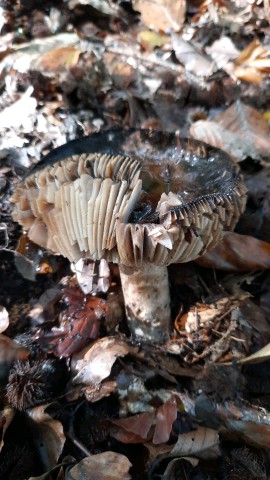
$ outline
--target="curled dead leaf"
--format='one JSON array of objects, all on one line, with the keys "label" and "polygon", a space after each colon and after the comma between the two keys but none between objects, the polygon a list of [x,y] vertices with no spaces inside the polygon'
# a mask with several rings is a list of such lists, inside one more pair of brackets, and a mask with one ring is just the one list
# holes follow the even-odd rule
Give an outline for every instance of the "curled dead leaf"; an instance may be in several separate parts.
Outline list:
[{"label": "curled dead leaf", "polygon": [[111,337],[104,337],[82,351],[72,357],[71,366],[71,370],[74,377],[72,382],[75,384],[81,383],[87,385],[99,384],[104,379],[110,375],[111,369],[114,363],[118,357],[122,357],[132,352],[137,350],[127,344],[127,343],[124,339]]},{"label": "curled dead leaf", "polygon": [[173,456],[190,457],[188,456],[204,459],[211,459],[219,457],[221,454],[219,446],[219,437],[218,432],[212,429],[203,427],[199,427],[197,430],[193,431],[183,434],[179,435],[178,440],[174,447],[172,448],[171,453]]},{"label": "curled dead leaf", "polygon": [[55,466],[62,452],[66,438],[63,430],[63,426],[61,422],[52,418],[46,411],[49,405],[42,405],[28,410],[27,414],[36,425],[37,426],[34,441],[42,459],[45,470],[50,470]]},{"label": "curled dead leaf", "polygon": [[270,52],[263,47],[259,40],[256,37],[237,57],[234,61],[234,73],[237,78],[244,81],[252,83],[259,83],[263,82],[264,74],[270,74]]}]

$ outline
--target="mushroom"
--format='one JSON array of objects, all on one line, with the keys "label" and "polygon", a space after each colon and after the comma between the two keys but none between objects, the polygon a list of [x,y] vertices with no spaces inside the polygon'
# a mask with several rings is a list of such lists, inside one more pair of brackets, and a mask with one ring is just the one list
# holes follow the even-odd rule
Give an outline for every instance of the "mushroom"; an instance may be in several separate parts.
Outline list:
[{"label": "mushroom", "polygon": [[105,259],[119,264],[127,317],[132,335],[142,341],[161,343],[168,339],[170,330],[170,303],[167,265],[191,261],[202,255],[220,241],[224,230],[232,230],[245,207],[246,190],[236,165],[225,152],[199,141],[182,138],[176,133],[133,129],[127,130],[118,129],[94,134],[68,143],[54,150],[33,168],[15,190],[11,201],[15,204],[13,219],[21,224],[32,241],[75,262],[82,258],[97,260]]}]

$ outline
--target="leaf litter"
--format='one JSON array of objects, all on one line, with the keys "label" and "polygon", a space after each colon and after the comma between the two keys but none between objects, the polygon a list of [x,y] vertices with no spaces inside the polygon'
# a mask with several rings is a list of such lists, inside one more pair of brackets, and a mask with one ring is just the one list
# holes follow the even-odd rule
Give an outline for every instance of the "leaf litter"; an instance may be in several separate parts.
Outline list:
[{"label": "leaf litter", "polygon": [[[121,2],[61,0],[55,3],[7,2],[1,7],[0,98],[0,240],[0,327],[1,333],[0,386],[0,479],[57,479],[117,478],[122,479],[171,478],[234,478],[265,479],[269,474],[269,350],[269,257],[270,199],[269,186],[269,37],[269,2],[182,0],[172,3],[165,0]],[[80,262],[71,268],[64,258],[55,257],[29,242],[11,220],[10,194],[30,166],[55,147],[98,130],[123,126],[177,131],[219,147],[232,155],[238,164],[248,188],[247,208],[234,232],[227,233],[216,248],[192,264],[169,267],[173,330],[170,340],[160,347],[136,344],[130,337],[125,318],[118,266]]]}]

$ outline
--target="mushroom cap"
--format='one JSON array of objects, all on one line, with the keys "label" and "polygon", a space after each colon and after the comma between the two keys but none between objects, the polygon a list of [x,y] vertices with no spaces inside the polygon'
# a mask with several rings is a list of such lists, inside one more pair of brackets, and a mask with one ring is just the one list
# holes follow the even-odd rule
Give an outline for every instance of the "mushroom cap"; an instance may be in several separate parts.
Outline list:
[{"label": "mushroom cap", "polygon": [[199,141],[183,138],[174,133],[134,129],[126,130],[119,129],[95,134],[72,141],[54,150],[33,168],[15,190],[11,200],[15,205],[13,219],[21,224],[32,241],[58,254],[65,255],[72,263],[82,258],[101,259],[139,268],[144,262],[162,265],[191,261],[218,243],[222,237],[223,230],[232,230],[245,207],[246,199],[246,190],[237,166],[225,152]]}]

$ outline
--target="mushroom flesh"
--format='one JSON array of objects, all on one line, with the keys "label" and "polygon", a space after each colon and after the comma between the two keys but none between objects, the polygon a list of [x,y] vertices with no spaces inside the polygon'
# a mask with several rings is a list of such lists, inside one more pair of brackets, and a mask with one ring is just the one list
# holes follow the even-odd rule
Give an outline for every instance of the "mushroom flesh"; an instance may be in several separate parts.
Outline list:
[{"label": "mushroom flesh", "polygon": [[15,190],[11,200],[15,204],[13,219],[21,224],[32,241],[58,254],[64,255],[73,263],[82,258],[102,259],[119,264],[127,317],[131,333],[142,341],[162,343],[168,338],[170,329],[170,305],[167,266],[172,263],[188,262],[202,255],[220,241],[224,230],[232,230],[245,207],[246,199],[246,189],[238,172],[237,166],[225,152],[199,141],[182,138],[175,133],[133,129],[127,130],[118,129],[94,134],[68,143],[54,150],[33,168]]}]

